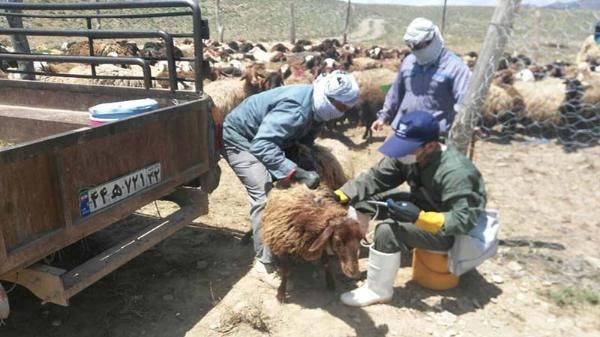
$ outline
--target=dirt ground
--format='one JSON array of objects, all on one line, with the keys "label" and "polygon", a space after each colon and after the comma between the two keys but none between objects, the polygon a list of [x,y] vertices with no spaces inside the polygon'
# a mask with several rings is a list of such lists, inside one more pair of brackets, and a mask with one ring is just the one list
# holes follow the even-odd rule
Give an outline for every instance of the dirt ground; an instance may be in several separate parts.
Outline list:
[{"label": "dirt ground", "polygon": [[[252,264],[252,247],[239,243],[244,232],[249,228],[247,200],[241,186],[224,161],[221,185],[210,197],[210,213],[74,297],[69,307],[43,304],[24,288],[16,286],[9,295],[12,307],[11,317],[0,328],[1,337],[74,336],[160,336],[177,337],[224,336],[441,336],[598,336],[600,332],[600,307],[597,303],[600,290],[600,185],[600,146],[569,153],[554,143],[531,139],[506,144],[478,142],[474,158],[485,178],[489,198],[488,207],[500,209],[502,244],[497,255],[478,269],[463,276],[457,289],[441,292],[426,290],[410,281],[410,268],[402,268],[397,277],[394,299],[390,305],[377,305],[362,309],[344,307],[338,300],[339,294],[353,288],[353,284],[337,272],[337,289],[333,292],[326,290],[322,269],[315,265],[298,263],[292,267],[292,278],[296,285],[286,304],[276,303],[274,291],[247,274]],[[54,258],[58,261],[83,258],[113,238],[102,233]],[[383,139],[379,136],[373,144],[355,147],[352,153],[357,173],[367,168],[379,158],[377,148]],[[156,206],[151,204],[119,225],[122,231],[133,231],[138,224],[159,220]],[[345,133],[348,144],[359,143],[361,130],[350,130]],[[175,209],[173,204],[161,201],[158,205],[162,216]],[[367,257],[364,253],[360,263],[364,269]]]}]

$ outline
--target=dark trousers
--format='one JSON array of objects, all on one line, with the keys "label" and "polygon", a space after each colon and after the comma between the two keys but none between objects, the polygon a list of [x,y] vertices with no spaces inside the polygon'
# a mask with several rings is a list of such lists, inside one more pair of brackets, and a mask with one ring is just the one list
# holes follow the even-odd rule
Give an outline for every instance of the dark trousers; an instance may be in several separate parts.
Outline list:
[{"label": "dark trousers", "polygon": [[[375,231],[373,248],[378,251],[385,253],[393,253],[401,251],[407,252],[413,248],[419,248],[437,251],[448,251],[452,246],[455,239],[451,236],[445,236],[440,233],[431,233],[417,228],[414,224],[399,222],[390,218],[386,207],[382,206],[377,206],[370,204],[365,201],[360,201],[353,206],[359,211],[377,217],[374,219],[382,221],[376,227]],[[409,193],[392,190],[372,196],[369,200],[385,201],[389,198],[395,201],[409,201],[414,202]],[[430,209],[424,205],[417,205],[423,208]]]}]

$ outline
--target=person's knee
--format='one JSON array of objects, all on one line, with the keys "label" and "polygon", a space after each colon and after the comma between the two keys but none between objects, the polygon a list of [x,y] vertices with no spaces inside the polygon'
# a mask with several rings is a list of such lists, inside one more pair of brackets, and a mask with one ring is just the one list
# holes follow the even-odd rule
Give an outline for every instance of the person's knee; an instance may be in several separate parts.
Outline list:
[{"label": "person's knee", "polygon": [[390,253],[397,250],[397,239],[393,227],[396,224],[390,223],[381,223],[376,226],[374,237],[375,248],[381,251]]},{"label": "person's knee", "polygon": [[381,223],[376,226],[375,233],[375,238],[376,240],[380,240],[385,238],[389,238],[394,236],[394,232],[392,228],[394,224],[388,223]]}]

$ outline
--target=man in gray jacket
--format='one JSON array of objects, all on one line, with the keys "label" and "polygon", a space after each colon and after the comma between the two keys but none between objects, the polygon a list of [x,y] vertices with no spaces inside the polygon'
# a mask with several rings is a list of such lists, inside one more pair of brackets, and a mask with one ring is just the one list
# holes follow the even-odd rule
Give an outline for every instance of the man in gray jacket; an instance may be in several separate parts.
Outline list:
[{"label": "man in gray jacket", "polygon": [[247,190],[251,206],[250,213],[256,257],[254,271],[261,280],[275,287],[279,286],[280,279],[276,272],[275,261],[270,249],[263,244],[261,234],[261,218],[273,181],[282,180],[294,180],[305,184],[310,188],[316,188],[319,184],[318,173],[301,169],[293,162],[285,157],[284,149],[297,143],[312,145],[324,122],[340,117],[357,102],[359,94],[358,84],[352,76],[341,72],[334,72],[316,79],[313,85],[293,85],[276,88],[247,98],[226,117],[223,124],[224,157]]},{"label": "man in gray jacket", "polygon": [[377,114],[378,119],[372,124],[371,128],[374,132],[382,130],[384,124],[391,124],[393,130],[397,129],[400,118],[407,113],[413,111],[428,111],[437,119],[442,134],[447,133],[452,125],[457,110],[466,92],[471,75],[470,70],[459,57],[444,47],[444,40],[437,26],[429,20],[422,18],[415,18],[408,27],[404,39],[406,43],[411,49],[411,53],[403,61],[395,81],[387,94],[383,108]]}]

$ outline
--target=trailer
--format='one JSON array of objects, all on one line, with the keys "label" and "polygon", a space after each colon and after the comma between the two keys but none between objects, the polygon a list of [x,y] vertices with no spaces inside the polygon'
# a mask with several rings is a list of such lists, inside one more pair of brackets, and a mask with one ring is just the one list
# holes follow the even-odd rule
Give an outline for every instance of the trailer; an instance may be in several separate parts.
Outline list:
[{"label": "trailer", "polygon": [[[208,195],[218,184],[219,177],[212,101],[202,91],[202,39],[208,37],[206,21],[202,20],[198,2],[189,0],[162,1],[53,4],[0,3],[0,15],[11,15],[29,19],[80,19],[87,23],[85,30],[56,30],[13,28],[0,28],[0,35],[43,36],[75,36],[88,38],[92,47],[94,39],[159,38],[166,43],[169,77],[161,79],[170,83],[170,90],[153,88],[152,83],[162,78],[153,77],[149,65],[153,60],[140,57],[97,57],[92,49],[89,56],[48,55],[28,53],[0,53],[0,61],[33,62],[46,61],[90,64],[91,73],[87,78],[100,78],[93,69],[99,64],[108,63],[142,68],[144,88],[138,88],[41,82],[37,81],[0,79],[0,139],[16,145],[0,148],[0,280],[25,286],[44,302],[67,306],[70,298],[106,275],[160,242],[208,211]],[[158,223],[149,226],[71,270],[65,270],[40,262],[44,258],[125,218],[143,206],[161,198],[176,201],[181,208]],[[165,31],[131,30],[128,26],[118,30],[100,30],[91,28],[90,21],[100,18],[134,19],[142,17],[189,18],[192,22],[192,34],[171,34]],[[103,125],[90,127],[88,108],[101,103],[129,100],[151,97],[161,105],[157,110]],[[193,91],[178,91],[175,62],[182,60],[195,64],[195,74]],[[188,38],[193,40],[196,56],[186,59],[176,58],[173,52],[174,38]],[[8,317],[9,309],[7,294],[0,284],[0,319]],[[142,15],[132,10],[160,9],[164,12]],[[18,73],[26,72],[17,68],[4,71]]]}]

